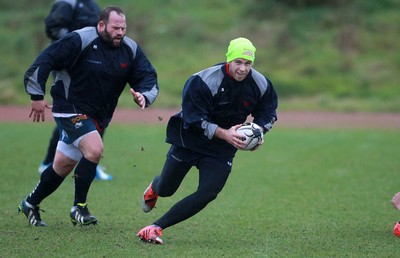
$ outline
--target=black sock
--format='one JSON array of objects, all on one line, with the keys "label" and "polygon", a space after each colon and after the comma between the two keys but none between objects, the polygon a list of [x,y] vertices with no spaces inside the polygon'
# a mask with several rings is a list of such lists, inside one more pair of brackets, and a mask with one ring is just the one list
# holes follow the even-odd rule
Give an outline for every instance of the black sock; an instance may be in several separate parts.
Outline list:
[{"label": "black sock", "polygon": [[30,195],[26,198],[26,201],[31,204],[35,206],[40,204],[43,199],[44,199],[55,191],[61,184],[65,178],[58,175],[54,170],[52,166],[53,165],[49,165],[43,172],[37,185]]},{"label": "black sock", "polygon": [[96,168],[98,164],[90,161],[88,160],[84,157],[82,157],[77,166],[75,170],[75,177],[74,175],[75,183],[75,193],[74,206],[75,206],[79,203],[86,203],[87,195],[92,182],[94,179],[96,175]]}]

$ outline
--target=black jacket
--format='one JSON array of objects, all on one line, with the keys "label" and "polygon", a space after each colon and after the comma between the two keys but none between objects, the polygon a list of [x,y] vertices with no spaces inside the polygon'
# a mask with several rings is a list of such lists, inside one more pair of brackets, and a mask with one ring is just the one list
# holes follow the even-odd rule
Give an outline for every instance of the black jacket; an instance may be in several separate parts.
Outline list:
[{"label": "black jacket", "polygon": [[225,141],[215,138],[214,135],[217,126],[226,129],[238,124],[244,123],[249,115],[253,116],[253,122],[264,128],[264,132],[267,132],[277,118],[276,110],[278,105],[277,95],[270,80],[265,77],[254,69],[252,69],[244,80],[239,82],[230,77],[227,72],[226,63],[222,63],[201,71],[193,75],[187,80],[183,90],[182,99],[182,111],[170,118],[167,128],[167,142],[179,146],[201,153],[219,157],[233,157],[237,149]]}]

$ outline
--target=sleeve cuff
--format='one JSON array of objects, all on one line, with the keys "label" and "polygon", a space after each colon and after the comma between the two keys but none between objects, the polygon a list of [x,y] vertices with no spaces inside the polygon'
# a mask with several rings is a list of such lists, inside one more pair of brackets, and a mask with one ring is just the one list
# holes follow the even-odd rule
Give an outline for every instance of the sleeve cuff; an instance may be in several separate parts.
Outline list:
[{"label": "sleeve cuff", "polygon": [[36,101],[44,100],[44,96],[42,95],[29,95],[31,96],[31,100]]},{"label": "sleeve cuff", "polygon": [[218,126],[216,124],[205,121],[202,121],[201,126],[204,130],[204,135],[210,140],[212,139]]}]

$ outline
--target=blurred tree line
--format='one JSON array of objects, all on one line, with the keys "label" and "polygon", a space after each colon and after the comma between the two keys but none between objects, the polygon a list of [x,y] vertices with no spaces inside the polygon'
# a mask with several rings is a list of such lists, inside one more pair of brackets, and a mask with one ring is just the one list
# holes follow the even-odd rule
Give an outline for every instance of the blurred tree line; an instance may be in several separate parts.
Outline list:
[{"label": "blurred tree line", "polygon": [[[191,74],[214,63],[223,61],[227,45],[232,38],[242,36],[250,38],[257,48],[254,67],[272,80],[282,101],[280,108],[289,109],[309,109],[391,111],[400,111],[400,94],[398,87],[400,64],[400,0],[238,0],[233,3],[231,0],[185,0],[117,0],[97,0],[101,6],[116,4],[126,9],[128,25],[128,35],[134,39],[142,46],[158,70],[161,88],[160,97],[155,104],[164,107],[179,106],[182,87],[187,77]],[[53,0],[17,1],[0,0],[0,51],[1,55],[0,64],[0,104],[26,104],[27,99],[22,86],[23,73],[40,51],[50,43],[44,33],[44,19],[48,13]],[[120,104],[128,106],[131,101],[122,99]]]}]

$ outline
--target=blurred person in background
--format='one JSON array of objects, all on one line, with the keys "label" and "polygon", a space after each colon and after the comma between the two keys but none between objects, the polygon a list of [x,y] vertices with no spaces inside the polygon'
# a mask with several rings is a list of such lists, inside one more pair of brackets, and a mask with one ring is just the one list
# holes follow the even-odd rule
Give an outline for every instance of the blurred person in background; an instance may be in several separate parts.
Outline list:
[{"label": "blurred person in background", "polygon": [[[53,42],[59,39],[68,33],[75,30],[90,26],[96,26],[97,24],[100,12],[100,8],[96,2],[91,0],[56,0],[53,4],[49,14],[45,20],[45,30],[47,37],[51,39]],[[60,137],[57,125],[54,129],[48,145],[47,152],[44,159],[41,163],[38,168],[39,173],[42,173],[49,165],[53,163],[57,145]],[[96,169],[96,179],[101,180],[112,180],[112,176],[106,173],[104,167],[99,164]],[[105,130],[103,130],[100,137],[103,137]],[[54,77],[56,77],[56,71],[54,71]]]}]

